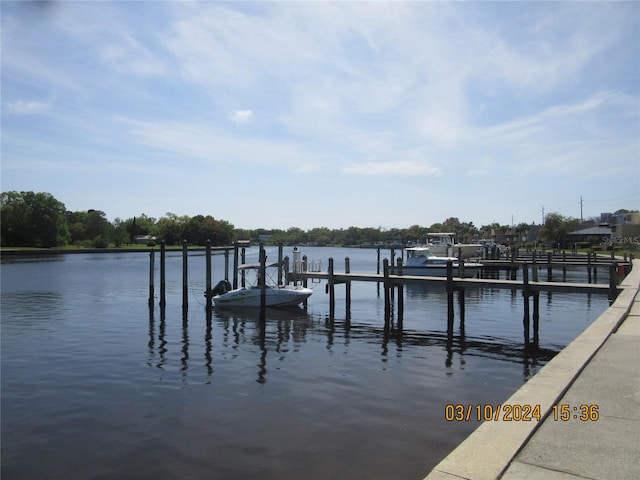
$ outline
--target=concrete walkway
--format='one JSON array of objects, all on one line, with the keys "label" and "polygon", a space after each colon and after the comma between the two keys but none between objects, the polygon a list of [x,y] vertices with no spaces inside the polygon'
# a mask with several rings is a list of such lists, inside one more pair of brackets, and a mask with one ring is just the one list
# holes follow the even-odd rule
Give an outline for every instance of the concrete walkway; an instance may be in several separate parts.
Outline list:
[{"label": "concrete walkway", "polygon": [[[592,323],[590,327],[543,368],[503,404],[514,405],[539,405],[544,418],[539,422],[486,421],[458,447],[432,470],[426,480],[492,480],[496,479],[519,480],[640,479],[640,293],[640,260],[634,260],[634,269],[620,285],[624,289],[614,304]],[[597,413],[592,407],[592,419],[581,420],[581,405],[597,405]],[[562,405],[568,405],[563,414]]]}]

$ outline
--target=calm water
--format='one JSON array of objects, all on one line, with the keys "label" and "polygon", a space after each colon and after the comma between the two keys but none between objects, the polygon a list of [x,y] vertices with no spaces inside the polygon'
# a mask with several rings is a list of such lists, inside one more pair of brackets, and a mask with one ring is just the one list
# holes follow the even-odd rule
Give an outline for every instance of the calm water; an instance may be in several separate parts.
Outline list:
[{"label": "calm water", "polygon": [[[269,310],[264,331],[255,313],[214,312],[208,319],[204,310],[204,255],[189,256],[190,302],[188,314],[183,318],[181,254],[167,254],[167,308],[162,316],[157,306],[151,315],[148,306],[148,253],[134,254],[84,254],[31,258],[3,258],[1,269],[2,425],[2,479],[284,479],[315,478],[420,479],[479,424],[445,422],[444,411],[446,403],[496,404],[503,401],[609,306],[606,296],[541,294],[540,342],[544,353],[534,358],[522,353],[522,294],[499,290],[467,290],[464,338],[460,334],[458,317],[454,344],[446,347],[446,295],[437,288],[405,288],[404,330],[384,330],[384,304],[375,284],[353,284],[350,320],[345,317],[344,286],[337,286],[336,318],[330,321],[325,283],[316,284],[307,310]],[[336,259],[336,271],[343,271],[344,257],[350,256],[352,272],[376,272],[376,254],[373,250],[302,248],[310,260]],[[222,278],[224,257],[214,256],[214,282]],[[569,272],[570,280],[584,280],[586,272]],[[247,261],[258,260],[257,248],[249,249]],[[277,250],[268,249],[269,260],[277,260]]]}]

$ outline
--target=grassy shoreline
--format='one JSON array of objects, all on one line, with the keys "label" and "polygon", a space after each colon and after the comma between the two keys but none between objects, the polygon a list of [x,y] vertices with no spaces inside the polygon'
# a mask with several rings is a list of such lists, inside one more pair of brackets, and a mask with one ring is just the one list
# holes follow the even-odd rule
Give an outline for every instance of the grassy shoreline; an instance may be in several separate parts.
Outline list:
[{"label": "grassy shoreline", "polygon": [[[31,247],[0,247],[0,256],[42,255],[94,253],[147,253],[153,250],[160,251],[160,246],[134,245],[129,245],[121,247],[107,247],[105,248],[81,247],[69,245],[64,247],[53,247],[49,248]],[[578,253],[586,255],[589,250],[600,256],[611,256],[611,251],[595,249],[578,249]],[[634,252],[629,249],[623,250],[615,250],[615,257],[622,257],[626,254],[627,258],[638,257],[638,252]],[[187,247],[189,251],[205,251],[207,247],[195,245],[191,245]],[[213,252],[218,251],[231,250],[235,247],[231,246],[221,246],[211,247]],[[166,251],[182,251],[182,245],[173,245],[171,246],[166,246]],[[571,253],[571,250],[567,249],[567,253]],[[544,248],[539,251],[545,251]]]},{"label": "grassy shoreline", "polygon": [[[130,245],[122,247],[91,248],[71,246],[46,248],[30,247],[0,247],[0,256],[43,255],[72,254],[93,253],[147,253],[153,250],[160,251],[160,246],[151,247],[144,245]],[[166,246],[166,251],[182,251],[182,245]],[[189,246],[188,251],[205,251],[206,247],[202,246]],[[226,247],[211,247],[213,251],[217,251],[233,249],[233,245]]]}]

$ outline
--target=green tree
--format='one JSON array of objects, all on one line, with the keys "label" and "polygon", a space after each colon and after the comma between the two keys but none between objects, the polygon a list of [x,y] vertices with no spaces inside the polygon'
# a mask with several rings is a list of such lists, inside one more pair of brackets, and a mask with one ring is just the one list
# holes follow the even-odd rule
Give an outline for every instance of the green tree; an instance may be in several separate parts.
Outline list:
[{"label": "green tree", "polygon": [[112,223],[112,239],[116,247],[121,247],[125,243],[129,241],[129,235],[127,231],[124,222],[120,218],[116,218]]},{"label": "green tree", "polygon": [[181,243],[185,226],[189,220],[189,216],[179,216],[174,213],[168,212],[164,216],[159,219],[156,225],[156,229],[159,239],[165,241],[167,245],[175,245]]},{"label": "green tree", "polygon": [[185,225],[183,231],[183,238],[190,243],[200,245],[205,245],[207,240],[211,240],[213,246],[222,245],[227,245],[231,243],[233,239],[233,225],[223,220],[218,221],[210,215],[205,216],[201,215],[196,215],[188,220]]},{"label": "green tree", "polygon": [[559,244],[563,247],[565,247],[565,238],[569,232],[577,228],[580,220],[570,217],[565,217],[557,213],[550,213],[545,218],[545,222],[540,229],[539,234],[540,239],[555,246]]},{"label": "green tree", "polygon": [[70,234],[65,214],[66,210],[64,205],[49,193],[19,192],[3,192],[0,197],[2,222],[1,227],[1,241],[3,246],[25,246],[50,247],[66,245],[70,240]]},{"label": "green tree", "polygon": [[332,232],[328,228],[324,227],[317,227],[308,231],[308,237],[309,241],[316,244],[321,246],[330,244],[332,239]]},{"label": "green tree", "polygon": [[113,227],[106,218],[106,214],[100,210],[91,209],[83,212],[66,212],[66,218],[69,225],[70,225],[71,239],[74,245],[78,245],[91,246],[99,248],[103,248],[107,246],[113,234]]}]

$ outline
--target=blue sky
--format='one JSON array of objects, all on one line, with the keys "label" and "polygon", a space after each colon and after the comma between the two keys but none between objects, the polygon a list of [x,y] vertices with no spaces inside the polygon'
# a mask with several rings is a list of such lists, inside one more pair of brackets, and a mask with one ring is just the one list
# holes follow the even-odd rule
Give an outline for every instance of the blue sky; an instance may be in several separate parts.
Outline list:
[{"label": "blue sky", "polygon": [[184,215],[210,214],[242,228],[391,227],[428,226],[452,217],[479,225],[541,222],[543,210],[579,218],[581,196],[584,218],[621,208],[640,209],[640,2],[282,2],[2,2],[2,74],[1,189],[50,192],[72,211],[99,209],[111,220],[146,214],[157,219],[169,212]]}]

